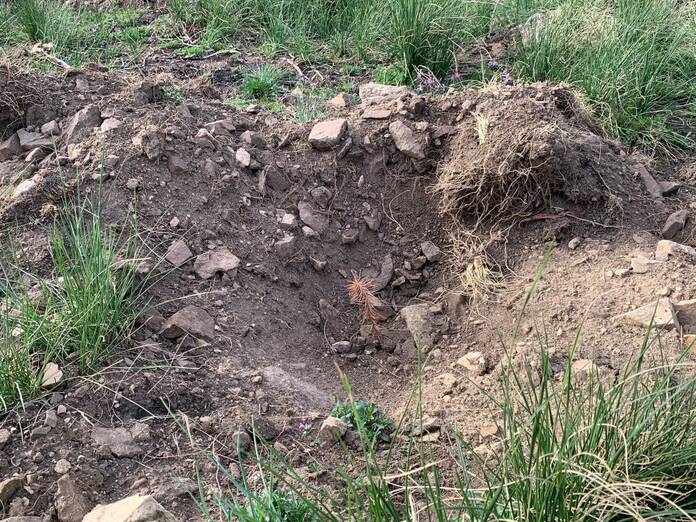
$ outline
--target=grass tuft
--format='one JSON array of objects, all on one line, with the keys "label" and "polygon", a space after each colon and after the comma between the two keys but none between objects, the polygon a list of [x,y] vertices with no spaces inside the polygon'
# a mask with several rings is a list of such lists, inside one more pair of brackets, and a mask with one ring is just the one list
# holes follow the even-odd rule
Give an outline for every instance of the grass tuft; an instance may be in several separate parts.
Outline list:
[{"label": "grass tuft", "polygon": [[33,397],[42,393],[44,372],[48,363],[57,364],[66,375],[83,374],[98,368],[129,332],[141,303],[144,280],[137,274],[138,252],[132,241],[120,237],[104,226],[98,206],[83,202],[78,206],[64,211],[50,232],[52,267],[51,274],[30,273],[16,260],[5,266],[0,282],[2,310],[0,318],[0,407],[5,410],[24,397]]},{"label": "grass tuft", "polygon": [[244,74],[241,87],[242,92],[246,97],[261,100],[269,100],[278,96],[282,93],[282,81],[285,76],[285,72],[277,66],[271,65],[263,65],[251,70]]}]

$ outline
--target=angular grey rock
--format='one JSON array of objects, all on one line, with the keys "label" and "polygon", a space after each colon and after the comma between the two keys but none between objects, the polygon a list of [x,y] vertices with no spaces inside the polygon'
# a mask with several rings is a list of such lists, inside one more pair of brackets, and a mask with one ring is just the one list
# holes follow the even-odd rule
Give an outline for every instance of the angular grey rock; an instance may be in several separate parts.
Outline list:
[{"label": "angular grey rock", "polygon": [[236,256],[226,247],[222,247],[217,249],[200,254],[196,259],[193,267],[196,274],[203,279],[209,279],[213,277],[218,273],[225,273],[236,269],[240,266],[241,260]]},{"label": "angular grey rock", "polygon": [[100,128],[101,131],[106,133],[119,128],[122,124],[122,121],[115,118],[107,118],[101,123]]},{"label": "angular grey rock", "polygon": [[168,248],[165,258],[168,262],[176,267],[180,267],[193,257],[193,254],[187,245],[183,240],[177,240]]},{"label": "angular grey rock", "polygon": [[92,506],[88,500],[78,488],[73,479],[67,475],[63,475],[57,482],[57,490],[54,501],[58,518],[62,522],[81,522]]},{"label": "angular grey rock", "polygon": [[613,318],[613,321],[617,323],[638,326],[645,328],[649,326],[652,322],[653,326],[657,328],[672,329],[678,324],[674,308],[670,299],[666,297],[655,302],[648,304],[626,313],[620,315]]},{"label": "angular grey rock", "polygon": [[283,239],[276,241],[274,248],[275,250],[281,258],[289,258],[295,253],[296,249],[296,237],[293,235],[285,235]]},{"label": "angular grey rock", "polygon": [[348,430],[350,426],[339,418],[330,416],[324,420],[318,432],[318,438],[325,444],[334,444],[341,440]]},{"label": "angular grey rock", "polygon": [[421,244],[421,251],[426,257],[429,262],[437,262],[441,260],[442,256],[442,252],[440,248],[431,241],[426,241]]},{"label": "angular grey rock", "polygon": [[9,501],[24,484],[25,478],[24,476],[16,476],[0,481],[0,506],[7,506]]},{"label": "angular grey rock", "polygon": [[2,428],[4,429],[0,429],[0,451],[2,450],[9,441],[11,437],[11,435],[10,430]]},{"label": "angular grey rock", "polygon": [[29,132],[24,129],[19,129],[16,134],[19,140],[21,149],[25,151],[30,151],[39,148],[49,148],[53,146],[53,140],[49,137],[47,137],[40,133],[33,132]]},{"label": "angular grey rock", "polygon": [[132,142],[135,147],[151,161],[157,160],[161,157],[163,150],[163,143],[158,129],[154,126],[149,126],[139,131],[132,139]]},{"label": "angular grey rock", "polygon": [[185,158],[180,155],[175,153],[171,153],[168,157],[167,164],[169,170],[172,175],[181,175],[185,174],[189,172],[189,167],[188,163]]},{"label": "angular grey rock", "polygon": [[246,130],[240,135],[240,139],[245,143],[259,149],[265,149],[267,145],[263,136],[259,133],[254,131]]},{"label": "angular grey rock", "polygon": [[329,224],[329,218],[315,211],[309,203],[303,202],[299,202],[298,207],[300,220],[313,230],[319,234],[323,234],[328,230]]},{"label": "angular grey rock", "polygon": [[236,150],[235,157],[236,161],[240,166],[244,168],[248,168],[251,166],[252,160],[250,153],[242,147],[241,147]]},{"label": "angular grey rock", "polygon": [[414,132],[405,124],[402,121],[398,120],[393,122],[389,125],[389,131],[398,150],[408,157],[420,160],[425,158],[425,146],[420,141]]},{"label": "angular grey rock", "polygon": [[672,239],[682,232],[686,224],[689,214],[688,210],[679,210],[674,212],[668,217],[662,230],[662,236],[666,239]]},{"label": "angular grey rock", "polygon": [[54,119],[49,122],[42,125],[41,129],[41,133],[48,136],[54,136],[60,134],[60,128],[58,122]]},{"label": "angular grey rock", "polygon": [[162,335],[169,339],[177,338],[187,333],[195,336],[207,338],[213,338],[215,333],[215,323],[213,318],[204,310],[194,305],[190,305],[175,313],[163,324]]},{"label": "angular grey rock", "polygon": [[338,144],[343,137],[347,129],[348,124],[346,118],[339,118],[325,121],[315,124],[310,133],[309,137],[309,141],[312,146],[319,150],[329,150]]},{"label": "angular grey rock", "polygon": [[216,135],[225,135],[229,136],[232,132],[236,130],[236,127],[231,119],[223,119],[219,120],[205,124],[204,126],[211,134]]},{"label": "angular grey rock", "polygon": [[4,161],[9,159],[20,154],[22,149],[20,143],[18,135],[15,133],[0,144],[0,161]]},{"label": "angular grey rock", "polygon": [[669,240],[659,240],[656,246],[655,253],[656,260],[661,261],[667,261],[670,256],[675,256],[681,254],[685,254],[686,256],[696,260],[696,250],[692,247]]},{"label": "angular grey rock", "polygon": [[121,458],[127,458],[136,456],[143,453],[143,449],[134,442],[131,432],[127,429],[122,427],[113,428],[109,428],[94,426],[92,430],[92,439],[100,446],[106,447],[115,456]]},{"label": "angular grey rock", "polygon": [[433,339],[433,332],[432,328],[434,323],[432,315],[430,311],[430,305],[426,304],[417,304],[404,307],[400,310],[400,314],[406,323],[408,329],[411,334],[416,345],[427,352],[432,347]]},{"label": "angular grey rock", "polygon": [[394,272],[394,264],[392,256],[388,253],[384,258],[381,266],[379,274],[373,279],[373,291],[378,292],[384,289],[390,282]]},{"label": "angular grey rock", "polygon": [[101,112],[95,105],[88,105],[73,115],[64,130],[62,135],[66,143],[73,143],[77,141],[85,131],[99,126],[102,122]]},{"label": "angular grey rock", "polygon": [[141,496],[135,495],[123,499],[117,502],[106,505],[98,505],[89,513],[84,518],[82,522],[177,522],[176,518],[162,507],[152,496]]},{"label": "angular grey rock", "polygon": [[483,352],[476,351],[468,353],[458,359],[456,364],[470,374],[476,376],[484,375],[488,369],[488,362]]}]

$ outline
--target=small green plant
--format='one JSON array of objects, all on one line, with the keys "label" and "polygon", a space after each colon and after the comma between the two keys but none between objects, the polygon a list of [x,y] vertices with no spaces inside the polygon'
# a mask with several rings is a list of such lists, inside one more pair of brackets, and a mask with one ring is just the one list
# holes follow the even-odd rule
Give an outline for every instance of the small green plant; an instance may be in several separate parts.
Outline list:
[{"label": "small green plant", "polygon": [[250,494],[246,496],[246,505],[231,507],[229,520],[236,520],[240,522],[313,522],[317,520],[314,516],[309,504],[307,501],[292,494],[278,489],[269,489],[265,488],[259,493]]},{"label": "small green plant", "polygon": [[389,442],[394,429],[394,425],[391,419],[373,402],[360,400],[356,402],[338,402],[331,412],[331,416],[338,418],[360,432],[365,439],[372,442]]},{"label": "small green plant", "polygon": [[164,85],[166,86],[162,86],[162,91],[165,99],[170,101],[176,105],[180,105],[184,100],[182,93],[177,89],[171,86]]},{"label": "small green plant", "polygon": [[282,93],[282,87],[281,83],[285,75],[284,71],[278,67],[273,65],[262,65],[245,73],[242,79],[241,89],[243,94],[247,97],[259,100],[268,100],[276,97]]},{"label": "small green plant", "polygon": [[401,66],[393,65],[385,67],[380,67],[376,68],[374,74],[376,82],[385,85],[402,85],[408,82],[408,74]]}]

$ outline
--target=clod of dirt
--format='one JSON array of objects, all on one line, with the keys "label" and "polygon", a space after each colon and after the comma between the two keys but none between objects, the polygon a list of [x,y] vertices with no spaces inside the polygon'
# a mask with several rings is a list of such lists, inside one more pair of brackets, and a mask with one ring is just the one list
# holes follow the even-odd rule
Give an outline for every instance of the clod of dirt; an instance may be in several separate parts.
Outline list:
[{"label": "clod of dirt", "polygon": [[136,444],[130,431],[125,428],[106,428],[95,426],[92,431],[92,438],[99,446],[104,448],[117,457],[131,457],[139,455],[143,452],[142,448]]},{"label": "clod of dirt", "polygon": [[621,190],[625,162],[614,145],[596,134],[570,91],[562,87],[548,88],[542,84],[521,88],[505,88],[481,95],[475,110],[463,119],[452,145],[450,159],[442,165],[435,190],[442,196],[442,213],[457,216],[473,215],[479,223],[483,221],[501,224],[517,221],[533,210],[549,205],[552,196],[560,196],[574,203],[585,204],[606,200],[612,190]]}]

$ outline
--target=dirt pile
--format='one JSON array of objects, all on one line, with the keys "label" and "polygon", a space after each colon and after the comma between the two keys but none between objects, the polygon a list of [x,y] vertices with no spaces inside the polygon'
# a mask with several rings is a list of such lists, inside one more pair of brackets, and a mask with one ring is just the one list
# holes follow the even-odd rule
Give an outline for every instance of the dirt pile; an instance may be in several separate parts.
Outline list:
[{"label": "dirt pile", "polygon": [[[217,469],[192,449],[192,442],[212,452],[236,475],[235,440],[251,445],[251,423],[298,467],[306,471],[315,457],[311,439],[341,389],[335,364],[348,376],[356,396],[375,399],[397,410],[411,388],[410,377],[418,362],[418,347],[431,353],[436,365],[446,365],[444,354],[468,347],[477,327],[460,295],[450,293],[443,251],[448,243],[440,207],[465,220],[501,217],[505,220],[561,204],[605,216],[608,194],[640,192],[640,186],[622,165],[620,148],[595,134],[570,102],[567,91],[546,86],[510,87],[427,98],[407,89],[373,85],[361,87],[361,105],[335,104],[324,121],[301,126],[269,113],[237,110],[174,78],[115,77],[103,71],[88,69],[57,80],[51,104],[26,98],[22,128],[7,127],[17,141],[0,162],[0,220],[5,225],[41,222],[77,187],[84,193],[107,195],[104,220],[114,228],[136,219],[144,255],[140,270],[154,276],[151,305],[138,321],[138,327],[104,375],[58,386],[48,400],[30,403],[10,427],[0,463],[0,476],[20,475],[27,488],[7,499],[6,514],[53,513],[60,477],[69,475],[89,506],[116,501],[130,494],[151,495],[178,516],[192,516],[196,509],[187,500],[194,466],[214,483]],[[428,381],[434,398],[456,397],[462,367],[485,388],[495,387],[492,371],[498,360],[480,348],[460,364]],[[345,289],[355,273],[369,278],[381,305],[379,335],[361,320]],[[31,228],[21,241],[39,257],[47,251]],[[179,89],[182,103],[167,96],[164,87]],[[63,368],[69,382],[72,368]]]}]

